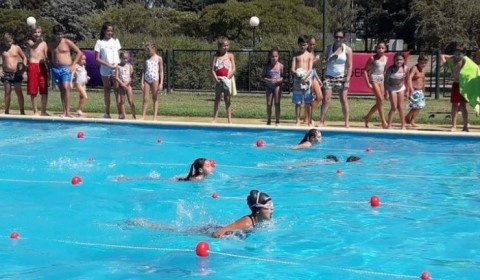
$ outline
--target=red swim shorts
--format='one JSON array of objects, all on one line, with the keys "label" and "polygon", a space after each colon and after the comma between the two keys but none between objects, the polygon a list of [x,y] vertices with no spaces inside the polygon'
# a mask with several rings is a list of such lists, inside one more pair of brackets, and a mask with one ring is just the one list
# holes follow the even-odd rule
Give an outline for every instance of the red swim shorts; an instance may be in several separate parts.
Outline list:
[{"label": "red swim shorts", "polygon": [[465,98],[460,94],[459,82],[455,82],[452,84],[450,101],[452,104],[461,103],[466,103],[466,102]]},{"label": "red swim shorts", "polygon": [[27,70],[28,79],[27,86],[27,93],[30,95],[37,95],[38,93],[43,94],[48,94],[48,86],[47,82],[48,78],[48,72],[47,68],[45,64],[33,63],[29,63]]}]

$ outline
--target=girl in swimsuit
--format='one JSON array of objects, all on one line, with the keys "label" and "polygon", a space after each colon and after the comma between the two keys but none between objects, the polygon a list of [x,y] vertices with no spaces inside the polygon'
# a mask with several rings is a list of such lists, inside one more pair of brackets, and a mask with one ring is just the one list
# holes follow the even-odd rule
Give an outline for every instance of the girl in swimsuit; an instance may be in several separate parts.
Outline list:
[{"label": "girl in swimsuit", "polygon": [[249,235],[258,224],[272,219],[274,206],[271,197],[266,193],[261,192],[257,190],[251,190],[247,198],[247,203],[251,211],[251,214],[242,217],[233,223],[226,226],[221,226],[209,223],[209,224],[183,229],[167,225],[155,223],[143,218],[137,218],[129,219],[124,223],[128,226],[136,226],[145,227],[158,230],[174,232],[181,232],[191,234],[206,234],[216,238],[232,236],[243,239]]},{"label": "girl in swimsuit", "polygon": [[370,57],[366,64],[364,72],[364,76],[367,84],[369,88],[372,88],[376,98],[376,102],[369,111],[363,118],[365,122],[365,127],[369,128],[368,124],[370,118],[373,113],[378,110],[383,129],[384,128],[387,128],[387,124],[384,113],[383,102],[385,93],[384,84],[385,67],[387,63],[388,58],[385,54],[386,48],[386,44],[383,42],[379,42],[376,47],[376,54]]},{"label": "girl in swimsuit", "polygon": [[267,125],[271,125],[272,110],[273,102],[275,105],[275,125],[278,126],[279,125],[280,113],[281,83],[283,82],[284,71],[284,67],[282,63],[278,62],[279,58],[279,52],[277,48],[273,48],[268,54],[268,61],[263,70],[262,78],[266,85],[266,92],[267,114]]},{"label": "girl in swimsuit", "polygon": [[136,111],[134,101],[133,92],[131,84],[133,80],[134,71],[132,64],[129,63],[129,53],[124,51],[120,53],[121,62],[117,66],[115,73],[115,77],[118,84],[117,106],[120,110],[119,115],[120,120],[125,118],[125,96],[127,96],[127,100],[130,106],[130,110],[132,114],[133,119],[136,119]]},{"label": "girl in swimsuit", "polygon": [[214,164],[212,164],[212,161],[205,158],[197,158],[191,165],[190,170],[186,178],[179,178],[178,181],[200,181],[204,179],[208,175],[212,174],[214,168]]},{"label": "girl in swimsuit", "polygon": [[322,137],[320,131],[319,131],[316,129],[310,129],[305,135],[298,145],[292,148],[296,150],[298,149],[302,149],[311,147],[315,144],[321,141]]},{"label": "girl in swimsuit", "polygon": [[237,231],[241,231],[250,230],[260,223],[266,221],[271,220],[273,215],[274,206],[271,198],[268,194],[261,192],[257,190],[251,190],[249,195],[247,198],[247,202],[252,214],[244,216],[233,223],[219,229],[212,234],[213,237],[218,238],[231,234]]},{"label": "girl in swimsuit", "polygon": [[228,39],[224,37],[220,37],[218,40],[218,50],[214,56],[212,62],[211,70],[213,78],[216,84],[215,89],[215,96],[213,116],[213,122],[216,122],[218,117],[219,112],[219,108],[222,92],[223,94],[226,108],[228,123],[232,123],[231,95],[229,88],[224,83],[230,81],[235,74],[236,70],[234,56],[228,52],[229,47],[229,43]]},{"label": "girl in swimsuit", "polygon": [[163,60],[161,56],[156,53],[157,47],[155,43],[151,42],[147,44],[146,49],[150,56],[148,60],[146,60],[143,73],[141,82],[144,95],[143,94],[142,115],[142,120],[144,120],[146,116],[147,112],[147,107],[149,100],[150,92],[152,93],[153,107],[153,120],[157,120],[158,108],[158,101],[157,96],[159,91],[163,90],[164,73]]},{"label": "girl in swimsuit", "polygon": [[388,115],[388,128],[391,129],[392,127],[394,113],[398,110],[401,124],[401,129],[405,129],[405,120],[403,108],[403,102],[405,95],[406,88],[406,84],[408,84],[407,74],[408,72],[407,67],[405,64],[405,59],[402,53],[400,52],[395,54],[394,59],[394,64],[387,69],[386,74],[386,83],[390,98],[391,108]]}]

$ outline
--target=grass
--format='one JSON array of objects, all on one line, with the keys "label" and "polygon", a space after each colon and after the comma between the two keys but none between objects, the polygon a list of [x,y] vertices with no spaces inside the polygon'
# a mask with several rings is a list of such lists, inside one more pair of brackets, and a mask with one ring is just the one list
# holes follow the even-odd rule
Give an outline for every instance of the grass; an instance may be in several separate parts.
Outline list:
[{"label": "grass", "polygon": [[[159,95],[160,113],[159,120],[163,116],[204,117],[211,117],[213,109],[213,93],[197,93],[176,92],[163,95]],[[248,118],[264,120],[266,116],[266,103],[264,94],[240,94],[232,98],[233,118]],[[422,111],[417,119],[418,124],[449,124],[450,120],[445,118],[449,113],[451,106],[448,99],[444,98],[436,100],[432,98],[426,98],[427,105]],[[362,118],[374,103],[374,98],[350,96],[349,101],[351,114],[350,121],[355,122],[362,122]],[[104,110],[102,89],[90,89],[88,93],[88,98],[83,112],[102,114]],[[281,104],[281,120],[294,120],[294,109],[289,94],[283,94]],[[326,121],[343,121],[339,99],[333,98]],[[52,113],[62,112],[59,91],[54,89],[49,95],[48,111]],[[138,114],[141,110],[143,94],[139,91],[135,91],[135,102]],[[75,89],[72,93],[71,110],[75,113],[78,102],[78,95]],[[26,95],[24,90],[26,113],[32,114],[30,98]],[[470,124],[480,124],[479,118],[475,117],[473,110],[469,107],[470,117]],[[11,110],[19,110],[16,96],[13,92]],[[225,117],[224,102],[221,103],[220,117]],[[116,114],[116,107],[112,93],[112,114]],[[319,109],[314,111],[314,120],[319,121]],[[0,105],[3,112],[4,104],[3,93],[0,99]],[[384,108],[387,114],[390,106],[387,100]],[[375,114],[371,121],[379,122],[378,114]],[[150,99],[148,114],[152,115],[152,107]],[[398,113],[394,121],[398,123]],[[41,98],[38,97],[38,105]],[[127,103],[127,112],[129,112]]]}]

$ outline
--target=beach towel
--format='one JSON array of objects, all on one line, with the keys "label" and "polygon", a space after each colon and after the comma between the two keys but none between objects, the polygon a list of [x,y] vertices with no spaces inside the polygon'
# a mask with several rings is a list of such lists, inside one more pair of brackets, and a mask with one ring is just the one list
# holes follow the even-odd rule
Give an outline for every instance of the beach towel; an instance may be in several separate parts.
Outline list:
[{"label": "beach towel", "polygon": [[219,77],[222,83],[224,88],[228,90],[231,96],[236,96],[237,94],[237,92],[235,80],[234,76],[230,79],[229,79],[225,77]]},{"label": "beach towel", "polygon": [[[480,114],[480,69],[478,65],[472,60],[466,56],[464,56],[464,65],[460,71],[459,75],[459,79],[460,93],[475,111],[477,116]],[[446,63],[453,72],[454,63],[451,59]]]}]

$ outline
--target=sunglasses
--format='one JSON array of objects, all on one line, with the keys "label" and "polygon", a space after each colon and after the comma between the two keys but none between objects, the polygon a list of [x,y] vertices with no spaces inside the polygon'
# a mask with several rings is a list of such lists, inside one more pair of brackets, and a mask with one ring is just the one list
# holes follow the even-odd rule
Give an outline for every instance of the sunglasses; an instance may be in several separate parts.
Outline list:
[{"label": "sunglasses", "polygon": [[342,39],[345,37],[343,36],[334,36],[335,39]]}]

